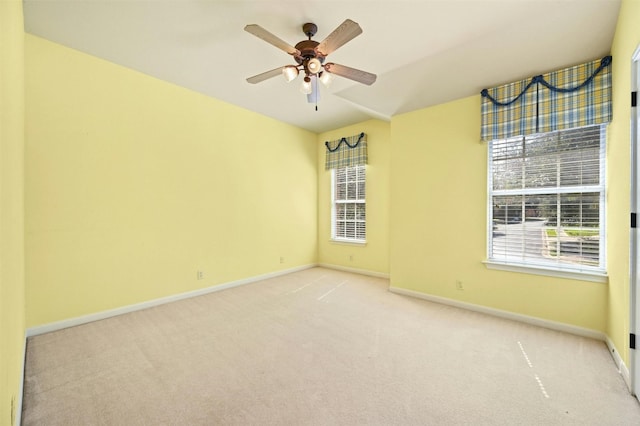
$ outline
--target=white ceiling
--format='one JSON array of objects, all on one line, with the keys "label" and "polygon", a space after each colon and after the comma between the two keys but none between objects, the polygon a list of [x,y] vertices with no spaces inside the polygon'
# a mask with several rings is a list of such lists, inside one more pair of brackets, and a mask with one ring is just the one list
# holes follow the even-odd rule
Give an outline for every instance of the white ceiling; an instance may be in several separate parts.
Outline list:
[{"label": "white ceiling", "polygon": [[[127,0],[24,0],[25,28],[27,32],[204,94],[315,132],[322,132],[373,118],[389,120],[391,116],[479,93],[481,89],[599,58],[609,54],[621,0],[446,0],[406,1],[342,0],[281,1]],[[337,76],[329,88],[322,87],[317,112],[299,91],[301,77],[289,84],[279,76],[255,85],[246,82],[245,78],[294,62],[289,55],[243,30],[245,24],[258,24],[292,45],[306,38],[301,28],[305,22],[314,22],[319,28],[314,40],[321,41],[348,17],[359,23],[363,33],[330,55],[327,60],[377,74],[378,80],[369,87]]]}]

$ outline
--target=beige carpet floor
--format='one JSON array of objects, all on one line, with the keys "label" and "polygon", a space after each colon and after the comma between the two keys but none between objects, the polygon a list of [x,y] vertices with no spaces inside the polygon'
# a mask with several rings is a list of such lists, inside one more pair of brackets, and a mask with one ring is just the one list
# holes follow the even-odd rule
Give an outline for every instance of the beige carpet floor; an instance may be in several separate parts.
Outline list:
[{"label": "beige carpet floor", "polygon": [[23,415],[23,425],[640,425],[640,403],[630,395],[603,342],[389,293],[388,280],[317,268],[38,336],[28,338]]}]

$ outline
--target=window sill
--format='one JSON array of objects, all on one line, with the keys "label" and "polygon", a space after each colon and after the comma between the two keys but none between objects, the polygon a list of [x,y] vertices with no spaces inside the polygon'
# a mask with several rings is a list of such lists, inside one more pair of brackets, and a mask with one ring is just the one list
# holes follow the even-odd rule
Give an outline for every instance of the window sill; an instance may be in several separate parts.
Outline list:
[{"label": "window sill", "polygon": [[339,239],[331,239],[330,242],[331,243],[347,245],[364,246],[366,246],[366,241],[357,240]]},{"label": "window sill", "polygon": [[524,273],[570,279],[602,283],[608,283],[608,275],[603,272],[580,271],[564,270],[528,265],[522,265],[510,263],[505,263],[488,260],[483,261],[487,269],[501,270],[504,271]]}]

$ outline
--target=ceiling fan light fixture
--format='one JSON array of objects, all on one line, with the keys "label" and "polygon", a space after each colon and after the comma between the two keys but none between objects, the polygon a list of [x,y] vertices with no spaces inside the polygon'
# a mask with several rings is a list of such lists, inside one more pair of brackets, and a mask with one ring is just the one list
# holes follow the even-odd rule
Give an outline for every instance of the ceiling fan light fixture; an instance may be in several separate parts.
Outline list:
[{"label": "ceiling fan light fixture", "polygon": [[320,77],[320,81],[322,82],[325,87],[329,87],[331,83],[333,80],[333,75],[327,71],[325,71],[327,70],[323,71]]},{"label": "ceiling fan light fixture", "polygon": [[282,72],[284,77],[287,82],[291,82],[292,81],[298,76],[299,72],[296,66],[290,65],[283,67],[283,68]]},{"label": "ceiling fan light fixture", "polygon": [[315,74],[319,73],[322,69],[322,65],[320,60],[316,58],[312,58],[307,61],[307,63],[306,67],[310,74]]},{"label": "ceiling fan light fixture", "polygon": [[311,94],[313,90],[310,77],[306,76],[301,86],[300,91],[304,94]]},{"label": "ceiling fan light fixture", "polygon": [[350,19],[346,19],[342,24],[335,29],[321,42],[314,41],[312,37],[316,34],[317,26],[312,23],[303,24],[303,32],[309,39],[298,42],[294,47],[260,26],[255,24],[245,26],[244,30],[294,57],[296,65],[287,65],[270,70],[246,79],[248,83],[255,84],[282,74],[287,82],[294,81],[302,70],[304,80],[300,87],[300,91],[308,96],[308,100],[317,103],[319,96],[318,79],[322,82],[324,86],[328,87],[335,75],[368,85],[374,84],[377,75],[331,62],[324,63],[327,56],[360,34],[362,30],[358,24]]}]

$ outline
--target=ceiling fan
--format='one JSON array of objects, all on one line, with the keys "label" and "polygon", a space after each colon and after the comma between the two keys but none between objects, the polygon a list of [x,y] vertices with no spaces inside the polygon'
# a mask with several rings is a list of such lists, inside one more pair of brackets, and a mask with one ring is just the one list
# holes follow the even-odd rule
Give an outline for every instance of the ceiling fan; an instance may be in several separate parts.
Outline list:
[{"label": "ceiling fan", "polygon": [[311,40],[317,31],[317,26],[312,23],[305,23],[302,27],[303,32],[309,38],[292,46],[278,37],[256,24],[246,25],[244,30],[282,50],[293,57],[297,65],[287,65],[247,78],[247,82],[255,84],[276,76],[282,74],[288,82],[294,80],[299,74],[301,70],[304,74],[304,80],[301,87],[303,93],[310,95],[314,92],[312,83],[312,79],[318,79],[328,86],[334,74],[363,84],[370,85],[376,81],[376,75],[371,73],[346,66],[329,62],[324,63],[327,56],[360,34],[362,30],[358,23],[347,19],[321,42]]}]

